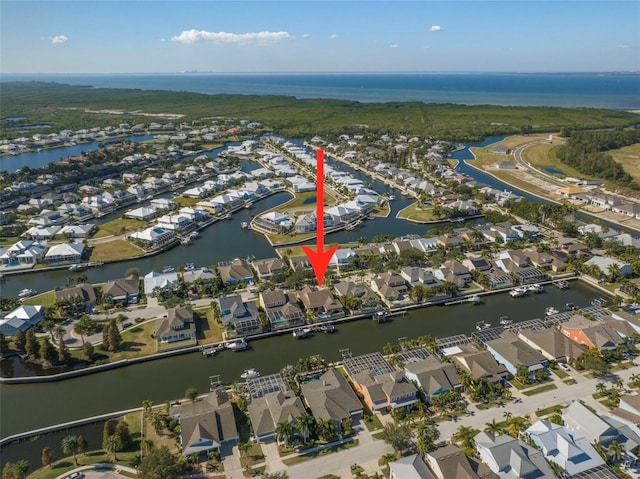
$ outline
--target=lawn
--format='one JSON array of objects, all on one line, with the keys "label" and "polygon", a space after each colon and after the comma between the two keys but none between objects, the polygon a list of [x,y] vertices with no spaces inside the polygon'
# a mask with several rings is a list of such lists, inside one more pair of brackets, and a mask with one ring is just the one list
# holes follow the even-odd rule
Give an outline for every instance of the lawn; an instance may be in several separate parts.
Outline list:
[{"label": "lawn", "polygon": [[41,305],[45,307],[53,306],[56,300],[55,293],[54,291],[49,291],[44,293],[27,298],[23,299],[21,304],[28,305]]},{"label": "lawn", "polygon": [[287,466],[289,466],[312,459],[329,454],[349,449],[357,446],[359,443],[358,439],[354,439],[354,440],[326,448],[321,450],[306,454],[304,453],[298,456],[281,460]]},{"label": "lawn", "polygon": [[115,235],[120,235],[139,230],[139,229],[147,224],[145,222],[133,219],[124,218],[120,218],[98,226],[98,230],[92,238],[100,238]]},{"label": "lawn", "polygon": [[[79,467],[74,465],[72,458],[65,458],[57,461],[50,467],[40,469],[30,475],[28,479],[54,479],[75,468]],[[111,463],[112,456],[100,450],[77,455],[79,466],[82,466],[100,463]],[[119,452],[117,454],[118,461],[113,464],[120,465],[134,467],[135,465],[134,459],[139,456],[138,446],[132,446],[131,451]]]},{"label": "lawn", "polygon": [[271,243],[275,246],[292,242],[293,241],[299,241],[301,242],[306,241],[315,237],[317,233],[313,232],[302,234],[297,234],[294,232],[290,233],[279,234],[273,233],[266,233]]},{"label": "lawn", "polygon": [[194,315],[197,331],[197,339],[202,344],[214,343],[222,340],[222,334],[223,330],[221,325],[213,318],[213,310],[210,306],[209,308],[203,308],[194,310]]},{"label": "lawn", "polygon": [[135,257],[144,254],[144,252],[127,240],[122,239],[106,242],[108,243],[97,244],[91,247],[91,252],[90,261],[102,261],[102,262]]},{"label": "lawn", "polygon": [[369,415],[365,415],[363,419],[363,421],[365,425],[369,431],[375,431],[381,429],[382,429],[383,426],[379,418],[375,414],[371,414]]},{"label": "lawn", "polygon": [[557,387],[554,383],[550,383],[542,386],[524,391],[522,391],[522,394],[529,396],[541,393],[552,390],[557,389]]},{"label": "lawn", "polygon": [[[315,211],[316,205],[316,194],[315,190],[310,192],[305,192],[295,193],[295,196],[290,200],[275,208],[274,211],[284,212],[288,210],[301,209],[307,209],[311,211]],[[327,192],[325,187],[324,200],[325,205],[333,205],[336,201],[332,194]]]},{"label": "lawn", "polygon": [[243,468],[248,466],[253,468],[255,465],[265,462],[265,457],[261,447],[259,443],[255,443],[250,440],[251,448],[247,453],[240,453],[240,461]]},{"label": "lawn", "polygon": [[202,198],[195,198],[179,196],[171,199],[173,201],[179,205],[179,207],[191,207],[195,206],[198,202],[202,201]]},{"label": "lawn", "polygon": [[436,219],[433,214],[434,207],[430,205],[423,205],[419,207],[418,203],[416,202],[398,212],[397,218],[415,221],[418,222],[425,222],[438,220]]},{"label": "lawn", "polygon": [[547,416],[553,414],[559,414],[562,410],[562,406],[558,405],[554,405],[546,408],[540,409],[535,411],[536,416],[539,417]]},{"label": "lawn", "polygon": [[156,351],[156,340],[150,337],[155,330],[155,322],[151,321],[128,330],[121,334],[122,339],[121,350],[110,357],[112,362],[124,359],[129,359],[154,354]]},{"label": "lawn", "polygon": [[554,368],[550,368],[551,372],[557,376],[561,379],[563,379],[569,376],[568,373],[558,367]]},{"label": "lawn", "polygon": [[625,171],[631,175],[635,182],[640,183],[640,143],[636,143],[622,148],[611,150],[608,152],[616,161],[622,165]]}]

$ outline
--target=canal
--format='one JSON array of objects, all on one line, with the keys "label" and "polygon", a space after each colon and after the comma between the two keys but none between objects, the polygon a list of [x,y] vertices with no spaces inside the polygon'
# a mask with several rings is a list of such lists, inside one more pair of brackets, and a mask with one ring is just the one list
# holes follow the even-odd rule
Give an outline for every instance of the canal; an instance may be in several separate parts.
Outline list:
[{"label": "canal", "polygon": [[[90,416],[139,406],[143,400],[149,399],[160,405],[166,400],[183,397],[187,387],[195,387],[201,392],[208,391],[210,375],[219,375],[224,384],[232,384],[246,368],[257,368],[263,375],[278,372],[284,365],[296,363],[297,359],[320,353],[330,362],[341,359],[339,350],[347,348],[355,355],[381,350],[387,342],[397,343],[399,338],[412,338],[427,334],[442,337],[473,332],[476,322],[483,320],[497,325],[500,317],[507,315],[515,322],[536,318],[542,318],[546,307],[553,306],[560,310],[570,301],[579,307],[588,306],[593,298],[602,296],[601,292],[590,286],[574,280],[569,289],[561,290],[553,286],[547,286],[542,294],[531,294],[521,298],[512,298],[506,293],[487,296],[481,305],[433,306],[413,311],[384,324],[378,324],[370,320],[362,320],[338,325],[338,332],[331,335],[317,334],[305,340],[296,340],[289,335],[278,336],[250,343],[252,349],[242,352],[224,351],[215,357],[207,358],[198,353],[158,360],[55,383],[12,385],[0,385],[2,404],[0,411],[1,436],[5,437],[20,432]],[[47,445],[59,447],[59,436],[51,440],[48,435],[34,442],[24,441],[2,448],[3,459],[24,457],[30,449],[36,461],[43,446]]]}]

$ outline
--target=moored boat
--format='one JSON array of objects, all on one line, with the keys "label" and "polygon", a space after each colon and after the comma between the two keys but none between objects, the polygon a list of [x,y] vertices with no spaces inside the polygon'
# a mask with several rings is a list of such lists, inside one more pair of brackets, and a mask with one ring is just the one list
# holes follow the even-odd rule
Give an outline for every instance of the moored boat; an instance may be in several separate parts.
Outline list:
[{"label": "moored boat", "polygon": [[559,313],[559,311],[555,308],[550,306],[545,309],[545,316],[549,317],[555,315]]},{"label": "moored boat", "polygon": [[544,290],[542,285],[537,283],[535,284],[529,285],[527,288],[527,290],[535,293],[540,293]]},{"label": "moored boat", "polygon": [[333,333],[337,331],[337,330],[333,324],[329,323],[325,323],[320,326],[320,331],[324,332],[325,333]]},{"label": "moored boat", "polygon": [[311,333],[312,332],[311,328],[301,328],[294,330],[292,333],[293,337],[297,339],[302,339],[308,337]]},{"label": "moored boat", "polygon": [[508,318],[510,317],[506,316],[502,316],[501,318],[500,316],[500,325],[504,326],[508,326],[512,325],[513,321]]},{"label": "moored boat", "polygon": [[240,377],[243,379],[251,379],[256,378],[260,376],[260,373],[254,368],[249,368],[242,373]]},{"label": "moored boat", "polygon": [[68,270],[73,272],[86,270],[87,269],[87,265],[85,264],[79,263],[81,264],[74,264],[69,267]]},{"label": "moored boat", "polygon": [[240,338],[226,343],[225,347],[228,349],[235,351],[240,351],[248,349],[248,344],[244,339]]},{"label": "moored boat", "polygon": [[510,291],[510,295],[515,298],[524,296],[526,294],[526,290],[522,288],[518,287],[516,287]]},{"label": "moored boat", "polygon": [[480,321],[476,323],[476,330],[481,331],[485,330],[491,327],[491,324],[487,322],[483,321]]},{"label": "moored boat", "polygon": [[18,293],[18,298],[22,299],[27,298],[33,296],[37,294],[37,291],[29,288],[25,288]]},{"label": "moored boat", "polygon": [[481,303],[481,299],[479,295],[474,295],[470,297],[469,296],[468,301],[471,303],[475,305],[479,304]]}]

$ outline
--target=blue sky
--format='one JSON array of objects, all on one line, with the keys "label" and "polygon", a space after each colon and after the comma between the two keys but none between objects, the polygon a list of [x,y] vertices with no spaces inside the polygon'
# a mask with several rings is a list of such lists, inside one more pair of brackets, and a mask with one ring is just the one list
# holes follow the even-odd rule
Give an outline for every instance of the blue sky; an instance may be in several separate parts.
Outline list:
[{"label": "blue sky", "polygon": [[259,1],[195,1],[50,1],[46,2],[1,0],[0,5],[0,73],[144,73],[195,70],[210,72],[484,71],[521,72],[640,71],[640,1],[502,1],[409,1]]}]

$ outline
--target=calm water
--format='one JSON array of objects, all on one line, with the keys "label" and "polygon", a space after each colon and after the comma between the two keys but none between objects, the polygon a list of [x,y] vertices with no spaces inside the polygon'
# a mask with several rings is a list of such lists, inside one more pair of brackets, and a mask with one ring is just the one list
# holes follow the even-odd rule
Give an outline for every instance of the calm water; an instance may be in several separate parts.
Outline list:
[{"label": "calm water", "polygon": [[613,109],[631,109],[640,108],[640,76],[620,74],[557,74],[463,73],[407,73],[399,74],[367,73],[349,74],[179,74],[81,75],[1,75],[0,81],[50,81],[99,87],[187,91],[210,94],[224,93],[234,94],[286,95],[301,98],[334,98],[368,102],[411,101],[470,104],[525,105],[539,105],[569,107],[593,107]]}]

